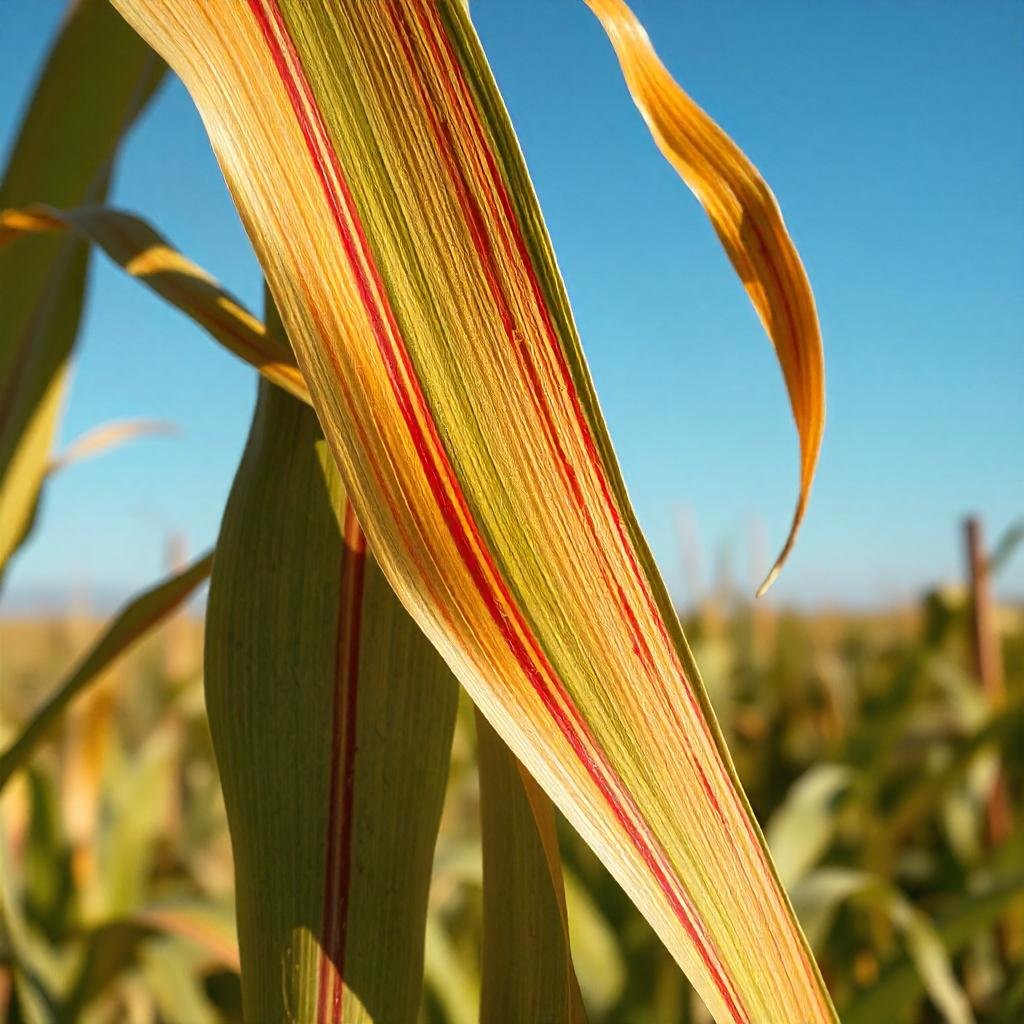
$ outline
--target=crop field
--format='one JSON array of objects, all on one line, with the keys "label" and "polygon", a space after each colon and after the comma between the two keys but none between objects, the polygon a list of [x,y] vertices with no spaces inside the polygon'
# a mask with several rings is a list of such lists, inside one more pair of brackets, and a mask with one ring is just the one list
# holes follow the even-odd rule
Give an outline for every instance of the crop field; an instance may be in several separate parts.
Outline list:
[{"label": "crop field", "polygon": [[[973,675],[966,588],[951,585],[914,607],[880,613],[780,613],[727,597],[707,603],[685,623],[747,792],[845,1022],[938,1021],[957,999],[967,999],[977,1020],[1012,1024],[1024,1017],[1024,815],[1013,810],[1024,768],[1024,610],[1004,606],[997,617],[1008,691],[1003,707],[989,708]],[[240,1020],[230,847],[203,703],[201,618],[185,612],[145,640],[82,697],[26,773],[2,797],[9,862],[5,893],[55,979],[64,972],[78,1019],[88,1022],[214,1022]],[[590,1020],[636,1024],[707,1021],[706,1012],[642,918],[571,828],[559,822],[573,957]],[[473,714],[460,705],[430,889],[422,1021],[468,1024],[476,1019],[480,985],[481,851]],[[73,617],[0,620],[6,681],[0,706],[5,734],[10,735],[98,632],[102,622],[84,613]],[[1011,779],[1008,833],[993,844],[988,819],[995,778]]]}]

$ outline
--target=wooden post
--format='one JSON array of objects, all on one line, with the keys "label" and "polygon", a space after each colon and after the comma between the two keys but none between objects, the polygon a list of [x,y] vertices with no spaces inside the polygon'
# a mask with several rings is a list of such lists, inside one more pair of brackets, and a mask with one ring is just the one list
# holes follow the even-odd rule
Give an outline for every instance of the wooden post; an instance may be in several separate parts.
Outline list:
[{"label": "wooden post", "polygon": [[[995,617],[995,606],[992,591],[988,557],[985,550],[982,524],[978,517],[972,516],[965,519],[964,528],[968,567],[970,600],[969,606],[971,641],[975,673],[991,710],[999,708],[1005,700],[1005,684],[1001,649]],[[994,847],[1009,837],[1012,827],[1005,777],[1000,769],[990,794],[987,809],[988,840]]]},{"label": "wooden post", "polygon": [[[994,598],[992,592],[989,558],[985,549],[982,525],[979,517],[971,516],[965,520],[964,527],[970,594],[969,607],[971,642],[975,673],[991,711],[996,711],[1005,701],[1005,680]],[[991,847],[997,847],[1009,838],[1014,828],[1006,777],[1001,764],[997,764],[995,776],[986,806],[987,841]],[[1019,914],[1011,913],[1002,922],[998,932],[999,945],[1007,963],[1016,960],[1022,940],[1022,922]]]}]

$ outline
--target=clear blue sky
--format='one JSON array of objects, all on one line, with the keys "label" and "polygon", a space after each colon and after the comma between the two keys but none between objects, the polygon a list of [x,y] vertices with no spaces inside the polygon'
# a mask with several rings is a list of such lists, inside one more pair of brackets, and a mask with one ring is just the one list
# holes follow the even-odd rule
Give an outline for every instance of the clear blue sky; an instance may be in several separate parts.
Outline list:
[{"label": "clear blue sky", "polygon": [[[776,192],[815,286],[827,350],[829,417],[819,476],[802,540],[769,600],[862,604],[897,601],[960,573],[959,518],[977,509],[993,536],[1024,511],[1024,9],[1020,2],[694,2],[637,0],[635,6],[671,71],[752,156]],[[695,200],[657,153],[622,84],[607,42],[580,0],[473,0],[473,14],[523,144],[569,290],[597,387],[637,510],[671,586],[684,599],[676,522],[681,508],[697,526],[705,579],[722,552],[729,550],[737,581],[750,589],[784,535],[795,493],[796,443],[783,388],[768,342]],[[211,544],[248,425],[255,387],[253,375],[185,320],[99,258],[96,264],[61,440],[113,418],[155,415],[181,424],[181,437],[149,439],[66,471],[49,488],[39,529],[10,572],[7,608],[74,584],[121,595],[159,576],[167,531],[184,530],[194,551]],[[144,213],[185,251],[258,309],[259,274],[190,101],[176,80],[165,88],[124,149],[113,201]],[[63,7],[59,0],[0,1],[0,143],[5,150]],[[1005,593],[1024,594],[1024,553],[1001,582]]]}]

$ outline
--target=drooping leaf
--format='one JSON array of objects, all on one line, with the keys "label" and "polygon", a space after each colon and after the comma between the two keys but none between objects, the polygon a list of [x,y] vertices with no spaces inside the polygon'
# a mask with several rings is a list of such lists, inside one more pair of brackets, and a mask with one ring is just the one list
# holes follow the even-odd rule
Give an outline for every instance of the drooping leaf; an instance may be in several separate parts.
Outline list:
[{"label": "drooping leaf", "polygon": [[88,206],[66,210],[37,205],[18,209],[0,210],[0,246],[10,245],[22,238],[69,230],[100,248],[125,271],[178,308],[231,351],[258,369],[265,377],[307,403],[309,394],[285,338],[267,332],[265,325],[204,270],[185,257],[145,220],[123,211],[101,206]]},{"label": "drooping leaf", "polygon": [[[920,982],[932,998],[947,1024],[973,1024],[973,1017],[967,997],[956,979],[948,954],[932,922],[897,889],[881,877],[851,869],[825,867],[807,876],[794,888],[794,901],[813,944],[818,945],[823,941],[841,904],[853,900],[877,906],[903,935],[908,955]],[[881,1019],[897,1019],[897,1013],[883,1015]]]},{"label": "drooping leaf", "polygon": [[446,782],[458,687],[445,665],[398,602],[367,549],[312,410],[262,381],[252,432],[226,508],[212,578],[207,621],[206,678],[207,706],[232,837],[244,1008],[247,1021],[283,1020],[413,1022],[419,1007],[423,972],[423,938],[432,858]]},{"label": "drooping leaf", "polygon": [[525,771],[479,712],[476,716],[477,752],[480,786],[483,869],[483,928],[480,1020],[491,1022],[545,1021],[554,1024],[585,1022],[586,1018],[570,952],[568,922],[554,810],[548,798]]},{"label": "drooping leaf", "polygon": [[585,0],[606,31],[618,57],[626,83],[660,150],[702,203],[773,344],[783,372],[800,441],[800,491],[790,532],[776,561],[757,593],[763,594],[777,576],[793,545],[807,506],[821,444],[825,416],[824,367],[819,325],[811,287],[772,191],[739,147],[677,84],[657,56],[643,27],[623,0]]},{"label": "drooping leaf", "polygon": [[720,1021],[829,1021],[834,1013],[731,765],[663,583],[633,515],[597,404],[555,262],[511,126],[463,5],[455,0],[318,5],[291,0],[115,0],[117,6],[178,70],[200,109],[227,181],[263,265],[353,507],[386,577],[490,722],[637,903]]},{"label": "drooping leaf", "polygon": [[26,764],[38,746],[59,721],[62,713],[69,703],[132,645],[179,607],[209,574],[212,563],[212,554],[207,554],[182,571],[140,595],[127,604],[66,679],[31,718],[14,741],[0,756],[0,791],[13,773]]},{"label": "drooping leaf", "polygon": [[[163,77],[164,65],[103,0],[82,0],[74,5],[50,54],[25,115],[0,184],[0,210],[43,201],[61,207],[102,200],[108,188],[113,161],[122,138]],[[0,247],[0,449],[0,573],[31,527],[49,459],[83,300],[88,259],[87,247],[73,239],[39,238],[20,246],[17,252]]]},{"label": "drooping leaf", "polygon": [[[1001,874],[975,892],[966,893],[948,906],[934,921],[934,934],[944,950],[947,959],[960,951],[969,941],[991,927],[1004,914],[1011,901],[1024,899],[1024,875],[1016,872]],[[845,1024],[871,1024],[883,1020],[899,1020],[928,987],[928,971],[923,971],[918,952],[910,942],[903,956],[883,968],[880,979],[869,988],[858,994],[843,1009],[842,1019]]]}]

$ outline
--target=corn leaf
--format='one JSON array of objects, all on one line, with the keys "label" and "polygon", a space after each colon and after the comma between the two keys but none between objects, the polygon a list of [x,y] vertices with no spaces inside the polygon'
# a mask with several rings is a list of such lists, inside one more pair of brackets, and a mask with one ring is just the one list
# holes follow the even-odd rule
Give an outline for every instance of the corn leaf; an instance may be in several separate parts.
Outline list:
[{"label": "corn leaf", "polygon": [[446,783],[458,687],[443,662],[402,608],[367,549],[312,410],[262,381],[252,432],[226,508],[212,576],[207,623],[206,670],[207,707],[228,815],[234,857],[243,1000],[246,1020],[414,1021],[420,1002],[423,968],[423,937],[432,859]]},{"label": "corn leaf", "polygon": [[781,806],[777,809],[766,827],[766,837],[782,882],[789,892],[811,870],[828,848],[838,827],[836,804],[851,784],[851,772],[843,765],[823,763],[814,766],[794,783]]},{"label": "corn leaf", "polygon": [[254,366],[268,379],[302,400],[309,402],[308,392],[284,337],[267,333],[265,325],[202,269],[179,252],[146,221],[126,212],[102,206],[87,206],[63,211],[40,204],[17,209],[0,210],[0,246],[11,244],[20,238],[69,230],[102,249],[115,263],[192,319],[229,350]]},{"label": "corn leaf", "polygon": [[[956,954],[1004,915],[1010,901],[1024,901],[1024,875],[1017,872],[992,879],[978,891],[965,894],[954,902],[934,923],[937,933],[948,957]],[[878,982],[858,994],[843,1010],[843,1024],[873,1024],[877,1021],[901,1020],[926,990],[926,977],[922,974],[912,948],[904,956],[885,967]]]},{"label": "corn leaf", "polygon": [[209,574],[212,563],[212,554],[207,554],[182,571],[135,598],[125,606],[66,679],[32,717],[9,747],[0,756],[0,792],[14,772],[25,766],[39,745],[56,725],[70,702],[91,683],[100,678],[105,669],[144,635],[177,609]]},{"label": "corn leaf", "polygon": [[476,979],[463,963],[436,914],[428,913],[425,934],[425,976],[428,987],[442,1009],[447,1024],[478,1024],[477,1006],[479,999]]},{"label": "corn leaf", "polygon": [[598,854],[660,935],[719,1022],[833,1021],[833,1009],[740,787],[665,589],[632,512],[586,368],[567,300],[517,142],[463,4],[454,0],[319,5],[291,0],[115,0],[116,6],[178,71],[196,102],[265,272],[353,507],[386,577],[501,737]]},{"label": "corn leaf", "polygon": [[483,872],[483,934],[480,1020],[491,1022],[545,1021],[551,1024],[584,1022],[586,1018],[570,952],[568,923],[554,809],[547,798],[478,711],[476,715],[477,751],[480,785]]},{"label": "corn leaf", "polygon": [[[794,900],[812,942],[816,945],[823,942],[841,904],[852,900],[873,905],[884,914],[903,935],[910,958],[922,983],[947,1024],[972,1024],[974,1018],[967,997],[958,983],[940,937],[927,917],[913,906],[899,890],[880,877],[853,869],[824,867],[806,877],[794,889]],[[887,1014],[881,1019],[894,1019]]]},{"label": "corn leaf", "polygon": [[800,441],[800,490],[791,529],[781,552],[758,592],[762,595],[776,578],[793,545],[807,506],[824,429],[824,372],[821,336],[812,292],[799,256],[785,226],[775,197],[755,167],[721,128],[676,84],[653,50],[645,30],[623,0],[585,0],[606,31],[621,64],[626,83],[660,150],[702,203],[773,344],[784,375]]},{"label": "corn leaf", "polygon": [[103,424],[78,437],[51,459],[47,468],[48,473],[57,472],[79,462],[96,457],[137,438],[177,433],[176,425],[168,421],[141,419],[132,419]]},{"label": "corn leaf", "polygon": [[135,921],[155,930],[187,941],[205,952],[211,961],[233,971],[239,971],[240,965],[234,922],[234,914],[221,905],[187,899],[176,899],[147,904],[134,911],[131,918]]},{"label": "corn leaf", "polygon": [[[0,185],[0,210],[41,201],[65,207],[102,199],[107,191],[113,160],[122,137],[154,91],[164,72],[164,65],[103,0],[83,0],[73,6],[47,62],[21,126]],[[69,358],[77,333],[87,274],[88,248],[71,239],[35,239],[15,252],[0,248],[0,453],[0,576],[11,555],[31,529],[51,450],[67,376]]]}]

